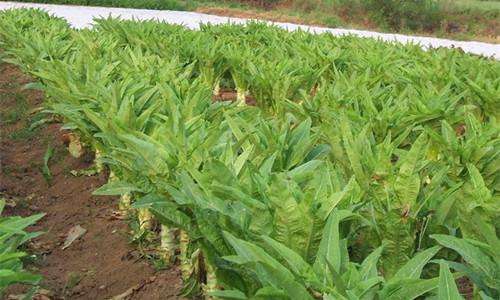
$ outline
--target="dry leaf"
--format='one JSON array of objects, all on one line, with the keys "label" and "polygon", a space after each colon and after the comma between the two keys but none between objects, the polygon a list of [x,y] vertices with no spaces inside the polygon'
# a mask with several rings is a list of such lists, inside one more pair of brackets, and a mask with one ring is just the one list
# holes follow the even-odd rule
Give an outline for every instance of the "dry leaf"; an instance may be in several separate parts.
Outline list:
[{"label": "dry leaf", "polygon": [[82,236],[88,231],[79,225],[76,225],[70,229],[67,235],[66,239],[62,248],[63,250],[69,247],[74,241],[78,239]]}]

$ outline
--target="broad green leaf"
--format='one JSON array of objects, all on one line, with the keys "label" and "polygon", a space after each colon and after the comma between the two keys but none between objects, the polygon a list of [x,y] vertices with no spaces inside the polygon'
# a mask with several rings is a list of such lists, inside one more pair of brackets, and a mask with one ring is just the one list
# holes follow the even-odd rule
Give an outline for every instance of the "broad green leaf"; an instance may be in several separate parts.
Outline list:
[{"label": "broad green leaf", "polygon": [[93,195],[102,196],[119,196],[132,192],[140,192],[141,190],[134,185],[124,181],[111,181],[100,187],[93,192]]},{"label": "broad green leaf", "polygon": [[487,256],[478,248],[472,245],[466,241],[452,236],[437,234],[429,236],[442,245],[446,247],[454,250],[462,256],[464,260],[468,263],[473,267],[479,270],[486,276],[491,278],[495,278],[499,271],[498,266]]},{"label": "broad green leaf", "polygon": [[242,299],[240,300],[248,299],[245,294],[240,291],[236,290],[222,290],[224,291],[220,291],[208,292],[208,296],[214,297],[222,299],[228,299],[235,300]]},{"label": "broad green leaf", "polygon": [[258,290],[253,298],[258,299],[264,300],[271,299],[288,299],[288,298],[285,292],[281,289],[270,287],[263,287]]},{"label": "broad green leaf", "polygon": [[266,236],[262,236],[264,243],[271,248],[286,261],[289,270],[290,270],[297,276],[305,277],[314,275],[311,266],[298,254],[292,250],[280,243]]},{"label": "broad green leaf", "polygon": [[25,257],[27,254],[23,252],[12,252],[14,253],[9,253],[1,254],[0,257],[0,263],[2,263],[6,261],[18,258]]},{"label": "broad green leaf", "polygon": [[229,233],[224,231],[224,236],[238,254],[238,258],[235,262],[242,264],[262,264],[262,269],[260,274],[256,269],[256,276],[261,277],[262,281],[264,278],[275,287],[279,287],[286,291],[290,298],[298,300],[303,299],[313,299],[311,295],[307,292],[306,288],[297,282],[291,272],[268,254],[261,248],[251,243],[238,239]]},{"label": "broad green leaf", "polygon": [[378,260],[379,260],[383,250],[383,246],[380,246],[369,254],[362,263],[360,267],[360,273],[363,280],[368,280],[377,276],[378,274],[377,266]]},{"label": "broad green leaf", "polygon": [[45,212],[27,217],[12,217],[5,220],[1,220],[0,225],[0,232],[7,233],[24,235],[25,233],[23,230],[27,227],[33,224],[45,216]]},{"label": "broad green leaf", "polygon": [[432,279],[404,279],[396,280],[389,286],[385,286],[388,291],[383,299],[392,300],[399,300],[406,299],[410,300],[415,299],[438,288],[439,282],[439,278],[434,278]]},{"label": "broad green leaf", "polygon": [[317,170],[324,162],[319,160],[311,160],[299,166],[294,168],[288,172],[288,175],[293,179],[298,182],[300,182],[308,178],[316,172]]},{"label": "broad green leaf", "polygon": [[452,275],[446,262],[441,260],[440,263],[439,285],[438,288],[438,299],[443,300],[460,300],[464,298],[460,294],[456,285],[455,280]]},{"label": "broad green leaf", "polygon": [[142,208],[146,208],[150,207],[154,204],[160,202],[160,203],[167,200],[166,199],[157,194],[153,193],[150,193],[140,198],[134,202],[130,205],[130,208],[137,209]]},{"label": "broad green leaf", "polygon": [[22,283],[26,284],[35,285],[39,283],[41,279],[41,276],[32,274],[27,272],[16,272],[11,270],[1,269],[0,272],[0,288],[2,288],[14,283]]},{"label": "broad green leaf", "polygon": [[416,279],[420,278],[420,276],[424,267],[436,254],[442,247],[438,246],[430,248],[418,253],[413,257],[403,266],[398,270],[394,276],[394,279],[402,279],[406,278],[411,279]]},{"label": "broad green leaf", "polygon": [[329,278],[328,264],[331,264],[332,269],[339,273],[343,266],[341,265],[342,259],[341,239],[339,229],[340,222],[355,215],[352,212],[344,210],[334,210],[330,215],[324,228],[322,237],[314,265],[314,269],[318,277]]},{"label": "broad green leaf", "polygon": [[404,157],[402,161],[399,173],[394,184],[394,189],[401,205],[409,205],[411,208],[416,203],[417,197],[420,191],[420,187],[421,183],[420,178],[415,169],[419,160],[423,155],[425,146],[427,141],[425,134],[423,134],[417,138],[412,147]]}]

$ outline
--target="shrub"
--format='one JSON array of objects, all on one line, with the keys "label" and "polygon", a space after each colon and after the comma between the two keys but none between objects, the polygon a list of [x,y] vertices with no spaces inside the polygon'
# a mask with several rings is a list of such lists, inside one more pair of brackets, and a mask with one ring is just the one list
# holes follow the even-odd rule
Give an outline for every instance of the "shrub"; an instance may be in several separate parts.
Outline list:
[{"label": "shrub", "polygon": [[379,21],[393,29],[398,30],[406,28],[414,30],[419,29],[429,30],[439,26],[442,16],[439,4],[433,0],[369,0],[364,3],[369,7],[367,7],[375,16]]}]

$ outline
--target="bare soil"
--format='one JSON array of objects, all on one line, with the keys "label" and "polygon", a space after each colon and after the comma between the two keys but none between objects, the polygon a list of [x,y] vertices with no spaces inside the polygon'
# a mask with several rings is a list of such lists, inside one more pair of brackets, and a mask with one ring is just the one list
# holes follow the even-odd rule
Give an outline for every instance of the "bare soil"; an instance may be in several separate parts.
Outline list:
[{"label": "bare soil", "polygon": [[[237,93],[234,89],[228,88],[221,88],[218,95],[213,95],[212,99],[214,103],[215,102],[219,102],[224,101],[233,102],[237,100]],[[256,106],[256,100],[254,96],[252,95],[246,95],[245,102],[247,105]]]},{"label": "bare soil", "polygon": [[[53,123],[31,131],[26,129],[35,116],[31,111],[41,106],[44,98],[43,93],[31,90],[22,90],[23,85],[34,80],[23,74],[15,65],[0,64],[0,197],[7,199],[8,204],[5,213],[9,215],[30,215],[43,212],[47,215],[30,230],[46,232],[42,236],[30,243],[25,250],[36,255],[37,259],[26,264],[33,272],[43,275],[41,288],[45,290],[39,299],[108,299],[122,294],[121,299],[184,299],[176,295],[182,286],[179,271],[174,267],[167,270],[156,270],[147,259],[143,259],[135,246],[130,244],[130,228],[124,220],[116,217],[117,199],[112,197],[93,197],[92,192],[107,181],[107,174],[103,173],[93,176],[73,176],[69,171],[85,169],[91,166],[92,158],[84,157],[77,159],[69,155],[64,145],[59,123]],[[66,249],[61,249],[69,230],[78,224],[88,231]],[[54,155],[49,164],[52,177],[49,183],[40,171],[45,153],[49,144],[54,147]],[[25,286],[18,285],[11,288],[0,298],[11,299],[27,290]]]}]

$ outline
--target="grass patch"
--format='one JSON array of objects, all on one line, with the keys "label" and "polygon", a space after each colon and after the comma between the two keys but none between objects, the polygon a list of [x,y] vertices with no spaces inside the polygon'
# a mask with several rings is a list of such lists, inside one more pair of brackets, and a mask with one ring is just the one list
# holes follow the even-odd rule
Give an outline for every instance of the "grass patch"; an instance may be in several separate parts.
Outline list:
[{"label": "grass patch", "polygon": [[37,1],[29,0],[19,0],[19,2],[36,2],[40,3],[61,4],[81,5],[84,6],[88,5],[91,6],[116,7],[135,8],[141,8],[163,10],[180,10],[182,11],[195,9],[197,5],[197,1],[181,0],[143,0],[139,1],[131,0],[35,0]]},{"label": "grass patch", "polygon": [[[21,127],[11,132],[7,135],[10,138],[15,140],[24,139],[29,139],[35,136],[38,132],[40,128],[33,128],[35,123],[44,119],[44,115],[40,113],[29,116],[27,115],[28,109],[28,99],[24,94],[17,92],[12,93],[6,93],[0,94],[0,102],[3,106],[0,110],[0,125],[3,126],[15,124],[19,122],[23,123]],[[8,102],[14,103],[9,107]]]},{"label": "grass patch", "polygon": [[9,174],[17,172],[18,172],[22,169],[19,166],[15,165],[4,165],[6,166],[2,166],[1,171],[5,174]]},{"label": "grass patch", "polygon": [[444,4],[454,8],[457,9],[469,9],[487,12],[491,13],[493,11],[500,11],[500,1],[488,1],[468,0],[456,0],[452,1],[444,1],[445,3]]},{"label": "grass patch", "polygon": [[41,167],[40,165],[40,170],[42,174],[46,180],[49,185],[50,185],[52,178],[52,174],[50,170],[49,163],[52,158],[53,158],[54,154],[54,148],[52,144],[48,143],[46,152],[45,153],[43,159]]},{"label": "grass patch", "polygon": [[28,108],[28,102],[26,96],[20,93],[16,93],[10,94],[0,94],[0,102],[4,102],[9,101],[10,98],[14,98],[15,105],[13,110],[4,109],[0,110],[0,124],[4,125],[11,124],[15,123],[21,120],[25,115]]},{"label": "grass patch", "polygon": [[21,126],[7,134],[8,138],[16,140],[23,139],[28,139],[32,138],[36,135],[46,122],[46,114],[40,112],[33,114],[28,113],[29,105],[27,96],[19,92],[4,92],[0,94],[0,126],[13,125],[11,124],[22,123],[22,126]]},{"label": "grass patch", "polygon": [[26,117],[24,121],[24,126],[14,131],[9,134],[9,138],[16,140],[25,139],[30,139],[37,135],[43,126],[39,126],[35,128],[34,129],[32,125],[42,120],[46,117],[43,113],[38,113],[30,117]]}]

